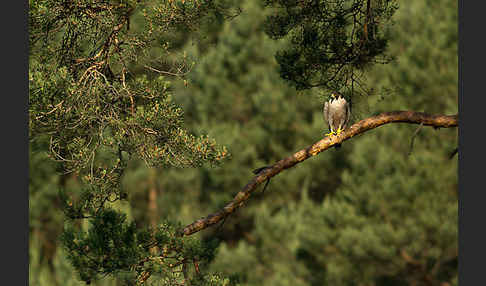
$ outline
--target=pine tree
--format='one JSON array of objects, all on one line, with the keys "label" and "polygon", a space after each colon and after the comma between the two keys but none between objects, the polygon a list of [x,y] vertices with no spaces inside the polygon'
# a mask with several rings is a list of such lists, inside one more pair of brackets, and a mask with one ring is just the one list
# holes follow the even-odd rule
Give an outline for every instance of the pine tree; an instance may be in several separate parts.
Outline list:
[{"label": "pine tree", "polygon": [[[174,222],[166,222],[154,228],[138,227],[127,219],[127,215],[114,206],[114,202],[127,200],[127,193],[120,181],[130,161],[138,158],[150,166],[198,167],[204,164],[218,165],[228,153],[207,136],[196,137],[183,127],[183,110],[173,102],[169,80],[161,75],[153,76],[153,71],[135,72],[141,66],[148,66],[148,71],[167,67],[162,55],[153,60],[152,53],[167,53],[168,45],[163,36],[177,29],[191,29],[204,19],[223,9],[211,1],[170,1],[161,3],[148,1],[69,1],[45,0],[30,2],[29,13],[29,135],[32,141],[48,138],[48,156],[59,163],[61,174],[72,174],[81,183],[81,191],[66,188],[60,191],[60,203],[68,220],[61,238],[69,259],[83,281],[89,283],[105,275],[127,274],[132,283],[143,283],[151,276],[169,284],[192,280],[203,283],[215,279],[188,267],[211,255],[212,247],[194,239],[184,239],[176,232],[178,225]],[[183,75],[191,66],[183,58],[177,61],[176,72],[161,70],[166,74]],[[132,21],[141,26],[134,30]],[[160,253],[151,252],[155,247]]]}]

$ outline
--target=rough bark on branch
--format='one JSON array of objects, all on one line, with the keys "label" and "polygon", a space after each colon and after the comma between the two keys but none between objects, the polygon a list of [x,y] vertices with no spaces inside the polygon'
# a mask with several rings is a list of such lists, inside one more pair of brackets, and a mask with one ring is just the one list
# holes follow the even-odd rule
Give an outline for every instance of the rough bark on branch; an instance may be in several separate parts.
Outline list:
[{"label": "rough bark on branch", "polygon": [[387,112],[361,120],[348,128],[338,136],[326,137],[306,148],[301,150],[290,156],[279,161],[272,165],[265,168],[251,179],[236,195],[233,200],[220,210],[196,221],[182,228],[182,235],[191,235],[221,221],[222,220],[244,204],[258,185],[278,174],[284,170],[290,168],[299,163],[328,149],[333,146],[349,139],[357,135],[389,123],[399,123],[420,124],[424,126],[432,126],[436,128],[449,128],[458,126],[458,115],[432,115],[420,112],[406,111],[395,111],[391,112]]}]

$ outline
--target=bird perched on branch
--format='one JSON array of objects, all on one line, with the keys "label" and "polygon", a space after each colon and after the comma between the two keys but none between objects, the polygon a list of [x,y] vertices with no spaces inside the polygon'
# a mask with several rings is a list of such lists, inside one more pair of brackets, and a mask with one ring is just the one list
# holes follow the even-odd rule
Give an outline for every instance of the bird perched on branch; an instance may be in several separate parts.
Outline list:
[{"label": "bird perched on branch", "polygon": [[[329,129],[330,133],[325,134],[326,136],[335,135],[339,135],[345,128],[350,119],[351,114],[350,105],[344,97],[336,92],[332,92],[329,100],[324,103],[323,114],[325,119],[328,124]],[[336,148],[339,148],[341,144],[335,144]]]}]

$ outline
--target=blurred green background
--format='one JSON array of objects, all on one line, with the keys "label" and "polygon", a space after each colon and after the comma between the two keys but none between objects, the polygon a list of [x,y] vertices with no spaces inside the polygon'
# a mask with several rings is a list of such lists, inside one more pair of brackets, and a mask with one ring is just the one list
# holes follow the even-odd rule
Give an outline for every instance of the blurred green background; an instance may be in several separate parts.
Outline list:
[{"label": "blurred green background", "polygon": [[[409,143],[418,126],[392,123],[345,142],[339,151],[329,150],[273,178],[265,193],[258,192],[220,227],[214,227],[196,234],[203,239],[218,238],[220,242],[217,254],[210,265],[212,271],[220,272],[243,285],[457,285],[458,248],[457,244],[458,202],[457,155],[449,160],[449,154],[457,145],[457,129],[422,128],[417,134],[411,154]],[[263,33],[262,24],[267,13],[258,0],[241,1],[242,14],[230,21],[214,22],[200,29],[203,36],[196,41],[188,34],[173,35],[178,44],[173,47],[174,52],[185,52],[197,62],[186,87],[183,82],[175,82],[174,99],[185,111],[185,126],[195,134],[206,133],[231,152],[231,159],[218,168],[206,167],[195,169],[149,169],[141,162],[133,162],[125,176],[124,185],[129,194],[129,203],[119,203],[118,207],[125,211],[140,225],[155,224],[167,218],[187,224],[224,206],[253,176],[251,170],[277,161],[319,140],[327,129],[322,117],[323,96],[314,91],[295,92],[279,76],[274,54],[285,43],[271,40]],[[410,110],[442,114],[458,113],[457,1],[411,1],[402,2],[394,18],[389,53],[397,58],[394,63],[372,67],[368,76],[368,85],[389,90],[369,96],[367,111],[359,114],[362,118],[383,111]],[[78,183],[75,176],[58,176],[55,164],[49,161],[41,143],[30,145],[29,194],[30,233],[29,254],[29,285],[82,285],[66,259],[58,239],[64,224],[58,197],[58,188],[76,188]],[[122,282],[107,278],[94,285],[117,285]]]}]

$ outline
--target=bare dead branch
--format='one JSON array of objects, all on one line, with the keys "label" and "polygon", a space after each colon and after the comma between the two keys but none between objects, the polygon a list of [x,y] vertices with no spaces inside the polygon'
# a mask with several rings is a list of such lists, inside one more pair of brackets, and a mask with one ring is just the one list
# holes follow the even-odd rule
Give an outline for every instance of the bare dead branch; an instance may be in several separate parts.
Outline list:
[{"label": "bare dead branch", "polygon": [[186,72],[174,73],[166,71],[162,71],[154,68],[147,65],[144,65],[144,67],[152,71],[162,74],[164,74],[177,77],[181,77],[186,75],[189,71]]},{"label": "bare dead branch", "polygon": [[224,208],[203,218],[199,219],[184,227],[181,231],[181,235],[191,235],[219,222],[235,211],[245,203],[256,188],[260,184],[275,176],[286,169],[290,168],[299,163],[326,150],[335,145],[350,139],[355,136],[389,123],[399,123],[420,124],[424,126],[432,126],[435,128],[449,128],[458,126],[458,115],[432,115],[420,112],[406,111],[395,111],[391,112],[387,112],[359,121],[347,129],[339,135],[331,137],[325,137],[312,145],[299,151],[292,155],[277,162],[273,165],[266,168],[261,171],[249,181]]}]

